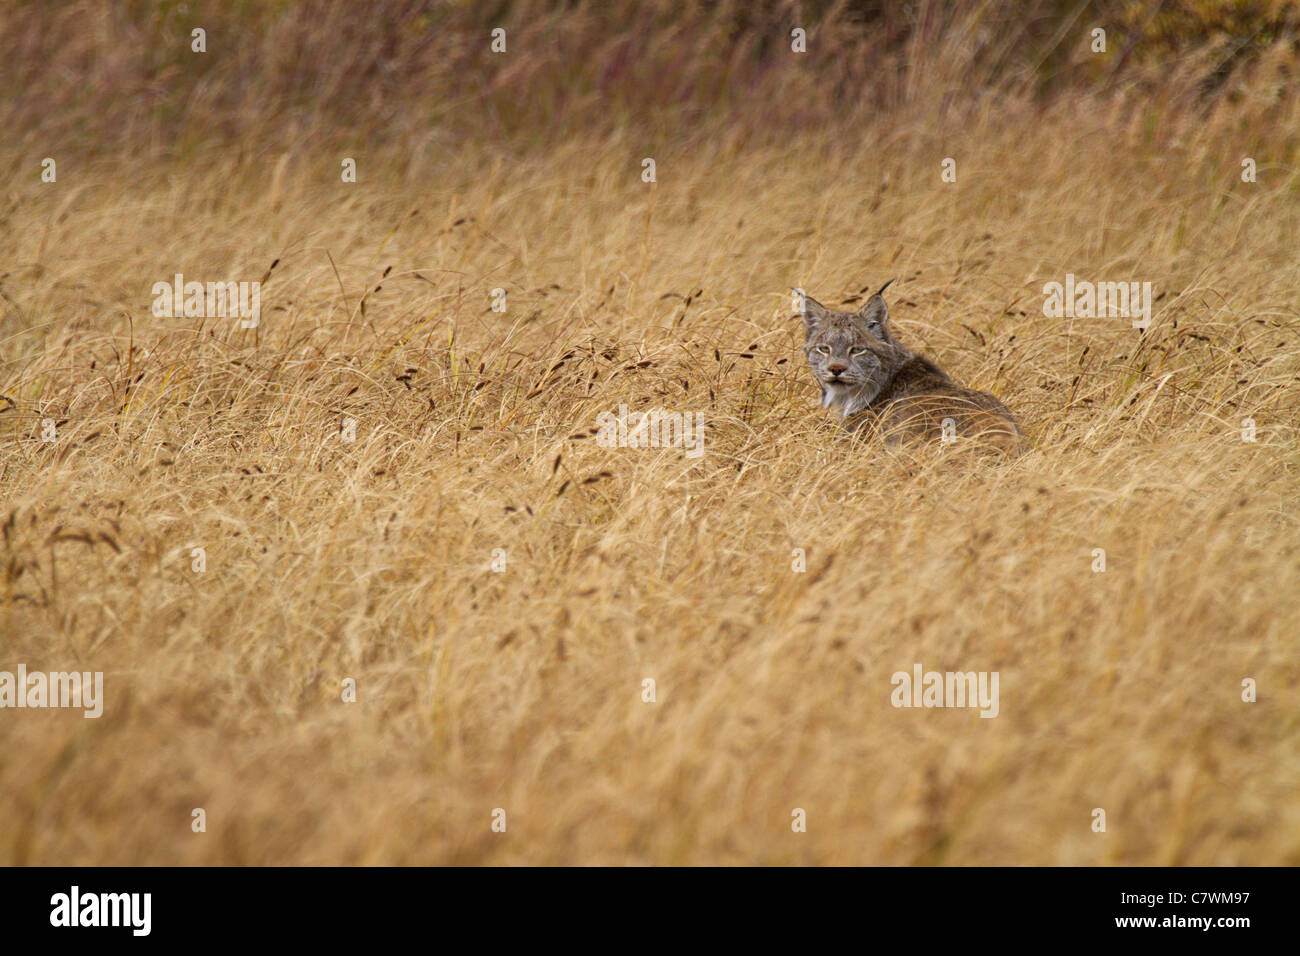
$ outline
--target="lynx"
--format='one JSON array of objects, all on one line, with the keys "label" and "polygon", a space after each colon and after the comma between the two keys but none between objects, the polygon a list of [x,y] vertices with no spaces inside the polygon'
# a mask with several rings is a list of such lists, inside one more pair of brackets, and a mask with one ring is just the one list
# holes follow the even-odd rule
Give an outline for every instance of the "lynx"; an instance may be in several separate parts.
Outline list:
[{"label": "lynx", "polygon": [[806,333],[805,353],[822,392],[822,406],[840,413],[849,432],[872,427],[890,444],[906,440],[950,440],[968,438],[1011,454],[1020,449],[1020,430],[1009,410],[992,395],[959,385],[929,359],[896,342],[891,331],[883,293],[889,282],[857,312],[831,311],[799,290]]}]

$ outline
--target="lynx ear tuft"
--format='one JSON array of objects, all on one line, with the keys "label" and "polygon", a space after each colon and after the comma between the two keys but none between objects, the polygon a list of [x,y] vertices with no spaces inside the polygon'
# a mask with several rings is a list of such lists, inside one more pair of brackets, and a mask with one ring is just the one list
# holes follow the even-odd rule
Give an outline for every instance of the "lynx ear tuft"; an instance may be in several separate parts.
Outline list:
[{"label": "lynx ear tuft", "polygon": [[893,342],[892,334],[889,326],[888,311],[882,292],[895,280],[890,279],[881,290],[872,296],[858,313],[859,318],[867,330],[886,342]]}]

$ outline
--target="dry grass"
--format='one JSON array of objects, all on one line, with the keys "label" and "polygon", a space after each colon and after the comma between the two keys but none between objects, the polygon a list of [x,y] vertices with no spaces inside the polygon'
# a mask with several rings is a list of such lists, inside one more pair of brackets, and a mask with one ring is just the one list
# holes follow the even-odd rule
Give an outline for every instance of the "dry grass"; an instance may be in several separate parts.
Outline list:
[{"label": "dry grass", "polygon": [[[365,153],[357,185],[338,182],[341,153],[297,150],[255,158],[208,149],[181,163],[104,156],[38,184],[29,154],[2,215],[1,485],[5,494],[0,669],[103,670],[107,703],[98,721],[65,711],[0,711],[0,861],[13,864],[550,863],[1300,864],[1298,450],[1300,173],[1228,111],[1168,118],[1077,98],[990,111],[937,131],[914,109],[774,145],[641,139],[631,130],[527,151],[468,141],[453,154]],[[890,278],[895,334],[1013,408],[1031,439],[1025,456],[997,467],[926,448],[899,454],[845,440],[817,407],[786,288],[798,284],[833,306]],[[1097,281],[1151,280],[1161,298],[1143,336],[1124,319],[1046,320],[1041,287],[1070,273]],[[257,331],[225,319],[164,319],[149,314],[154,281],[259,279],[274,260]],[[924,667],[1001,673],[1001,716],[890,707],[891,673]],[[599,448],[589,432],[618,405],[701,412],[710,425],[700,460],[674,449]],[[1239,182],[1241,156],[1259,159],[1260,183]],[[942,157],[958,159],[958,184],[940,182]],[[657,159],[658,184],[640,182],[642,156]],[[808,811],[808,833],[791,833],[792,808]],[[1107,809],[1108,833],[1091,832],[1092,808]],[[40,441],[42,418],[60,421],[55,443]],[[207,810],[207,833],[190,832],[193,807]],[[1259,702],[1241,702],[1245,677],[1259,681]],[[509,292],[505,314],[488,309],[496,287]],[[1092,573],[1092,548],[1106,549],[1107,572]],[[360,700],[342,703],[340,681],[351,677]],[[496,807],[508,812],[507,833],[489,829]],[[207,572],[190,570],[194,547],[206,549]],[[657,703],[641,701],[643,679],[657,681]],[[1275,118],[1294,136],[1296,108]]]}]

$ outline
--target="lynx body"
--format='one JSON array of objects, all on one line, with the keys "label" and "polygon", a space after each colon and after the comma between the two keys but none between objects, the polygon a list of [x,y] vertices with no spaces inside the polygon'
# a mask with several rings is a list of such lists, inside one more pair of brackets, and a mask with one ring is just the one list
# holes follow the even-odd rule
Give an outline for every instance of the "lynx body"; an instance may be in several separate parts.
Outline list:
[{"label": "lynx body", "polygon": [[897,342],[892,335],[882,288],[857,312],[832,311],[801,292],[802,311],[807,337],[804,351],[822,392],[822,406],[840,414],[848,430],[874,429],[888,442],[972,439],[1010,454],[1020,449],[1021,433],[1010,411],[994,396],[959,385],[932,361]]}]

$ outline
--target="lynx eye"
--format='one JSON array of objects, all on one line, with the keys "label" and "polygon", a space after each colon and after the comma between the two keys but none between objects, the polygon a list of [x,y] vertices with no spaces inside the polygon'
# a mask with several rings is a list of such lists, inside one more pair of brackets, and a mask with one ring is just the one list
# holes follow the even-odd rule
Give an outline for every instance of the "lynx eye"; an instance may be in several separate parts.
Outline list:
[{"label": "lynx eye", "polygon": [[815,347],[814,351],[820,354],[828,356],[831,354],[831,350],[829,346],[822,345]]},{"label": "lynx eye", "polygon": [[850,350],[850,356],[858,356],[866,353],[869,350],[866,348],[856,348]]}]

